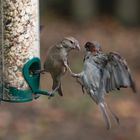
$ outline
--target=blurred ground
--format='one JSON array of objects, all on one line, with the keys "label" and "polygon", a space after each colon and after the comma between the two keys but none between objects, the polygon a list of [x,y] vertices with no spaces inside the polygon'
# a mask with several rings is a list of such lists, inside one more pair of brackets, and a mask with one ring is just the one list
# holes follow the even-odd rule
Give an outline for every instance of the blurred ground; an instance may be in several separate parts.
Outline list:
[{"label": "blurred ground", "polygon": [[[140,140],[140,96],[139,92],[140,88],[140,61],[140,28],[131,28],[125,27],[118,22],[113,19],[105,17],[101,18],[96,21],[92,21],[87,25],[81,26],[70,21],[66,21],[61,19],[60,17],[47,16],[46,15],[47,19],[41,18],[41,24],[45,25],[45,26],[41,34],[41,54],[42,62],[44,62],[45,54],[48,48],[52,45],[56,43],[60,40],[65,36],[73,36],[78,39],[82,47],[87,40],[95,40],[99,41],[102,45],[105,52],[112,51],[116,51],[125,57],[131,69],[136,81],[138,90],[138,94],[134,94],[128,89],[124,89],[118,92],[113,92],[117,94],[111,94],[105,98],[111,107],[118,115],[121,122],[119,126],[112,119],[112,129],[108,131],[105,127],[102,117],[96,105],[87,95],[83,95],[79,85],[75,81],[68,73],[63,79],[62,83],[63,85],[64,97],[56,96],[50,100],[45,96],[41,96],[39,99],[29,103],[12,104],[8,103],[2,103],[0,107],[0,139],[3,140],[59,140],[59,139],[64,140],[104,140]],[[81,52],[72,52],[70,56],[70,64],[74,72],[80,72],[82,68],[82,61],[84,53],[84,47]],[[47,89],[51,90],[52,81],[49,74],[41,76],[41,85],[43,89]]]}]

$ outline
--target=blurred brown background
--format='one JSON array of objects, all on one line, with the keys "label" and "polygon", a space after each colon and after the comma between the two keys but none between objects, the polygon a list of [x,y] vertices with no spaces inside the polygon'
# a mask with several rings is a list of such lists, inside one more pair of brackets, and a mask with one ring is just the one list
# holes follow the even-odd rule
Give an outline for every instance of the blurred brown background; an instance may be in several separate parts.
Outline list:
[{"label": "blurred brown background", "polygon": [[[140,88],[140,54],[140,0],[60,0],[40,0],[40,22],[44,27],[41,33],[41,54],[42,64],[44,61],[46,52],[49,47],[59,41],[65,36],[73,36],[79,40],[82,50],[81,52],[72,52],[70,55],[70,64],[74,72],[80,72],[82,68],[82,60],[85,52],[83,46],[86,41],[95,40],[100,42],[105,52],[116,51],[126,58],[137,84],[138,94],[133,94],[130,89],[125,89],[111,93],[105,98],[111,107],[118,115],[120,119],[120,126],[116,125],[114,120],[112,120],[112,129],[108,131],[105,127],[101,114],[98,109],[97,105],[86,95],[82,94],[81,88],[69,74],[66,74],[63,78],[62,82],[63,86],[64,97],[56,96],[50,100],[45,96],[42,96],[38,99],[32,102],[28,103],[13,104],[7,103],[2,103],[0,106],[0,139],[3,140],[67,140],[133,140],[140,140],[140,96],[139,92]],[[52,81],[49,74],[41,76],[41,88],[51,90]]]}]

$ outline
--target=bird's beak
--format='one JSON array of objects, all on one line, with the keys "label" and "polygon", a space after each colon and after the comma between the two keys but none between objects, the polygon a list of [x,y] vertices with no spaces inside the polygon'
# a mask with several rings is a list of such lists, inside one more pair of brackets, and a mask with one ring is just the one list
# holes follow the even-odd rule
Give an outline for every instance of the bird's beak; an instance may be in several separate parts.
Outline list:
[{"label": "bird's beak", "polygon": [[81,45],[77,44],[75,50],[76,48],[79,52],[81,50],[80,46]]}]

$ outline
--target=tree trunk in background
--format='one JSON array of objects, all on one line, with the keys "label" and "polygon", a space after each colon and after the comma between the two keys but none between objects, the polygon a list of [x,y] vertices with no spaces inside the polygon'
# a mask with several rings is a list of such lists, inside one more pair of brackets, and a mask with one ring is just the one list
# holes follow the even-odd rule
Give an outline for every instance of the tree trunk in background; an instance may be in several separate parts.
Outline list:
[{"label": "tree trunk in background", "polygon": [[140,16],[139,11],[140,13],[139,9],[140,7],[139,3],[139,0],[116,0],[116,14],[124,23],[132,25],[138,24],[140,19]]},{"label": "tree trunk in background", "polygon": [[83,23],[83,24],[90,20],[92,18],[96,17],[96,16],[98,12],[97,0],[72,0],[72,14],[75,20]]}]

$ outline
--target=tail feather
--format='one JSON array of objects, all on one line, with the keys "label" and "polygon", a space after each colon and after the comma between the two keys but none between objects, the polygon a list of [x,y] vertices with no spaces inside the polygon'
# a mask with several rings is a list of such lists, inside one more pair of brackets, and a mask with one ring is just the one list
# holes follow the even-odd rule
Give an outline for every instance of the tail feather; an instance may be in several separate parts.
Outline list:
[{"label": "tail feather", "polygon": [[107,111],[106,107],[104,103],[100,102],[99,105],[101,111],[105,122],[106,124],[106,128],[109,130],[111,128],[111,124],[109,116],[107,112]]},{"label": "tail feather", "polygon": [[58,83],[54,78],[53,83],[53,87],[52,85],[53,92],[59,92],[57,93],[61,96],[63,96],[61,85],[61,82]]},{"label": "tail feather", "polygon": [[59,92],[57,93],[61,96],[63,96],[61,85],[61,76],[59,75],[55,75],[53,72],[51,75],[53,80],[53,84],[52,88],[54,92]]},{"label": "tail feather", "polygon": [[63,96],[62,87],[61,86],[61,82],[58,89],[58,94],[61,96]]},{"label": "tail feather", "polygon": [[120,121],[118,116],[113,112],[109,106],[105,103],[106,107],[109,111],[114,119],[116,120],[117,124],[120,124]]}]

